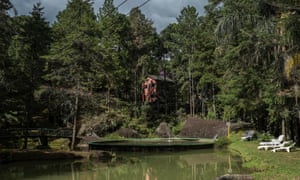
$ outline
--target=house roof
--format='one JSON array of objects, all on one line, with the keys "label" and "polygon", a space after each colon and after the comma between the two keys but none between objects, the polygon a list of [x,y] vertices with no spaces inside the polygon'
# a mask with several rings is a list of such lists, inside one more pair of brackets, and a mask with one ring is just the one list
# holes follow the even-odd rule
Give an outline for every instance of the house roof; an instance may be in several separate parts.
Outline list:
[{"label": "house roof", "polygon": [[161,81],[174,82],[173,80],[166,76],[162,75],[156,76],[158,75],[150,75],[146,76],[149,77],[155,80]]}]

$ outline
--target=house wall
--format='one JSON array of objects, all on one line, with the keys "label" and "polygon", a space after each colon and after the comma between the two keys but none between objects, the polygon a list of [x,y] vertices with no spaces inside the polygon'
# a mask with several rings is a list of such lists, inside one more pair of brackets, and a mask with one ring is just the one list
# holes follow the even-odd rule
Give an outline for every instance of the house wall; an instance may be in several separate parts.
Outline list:
[{"label": "house wall", "polygon": [[145,81],[142,86],[143,92],[143,102],[155,102],[157,99],[157,81],[153,79],[148,77]]},{"label": "house wall", "polygon": [[147,102],[151,104],[152,110],[156,111],[158,113],[168,113],[175,112],[176,110],[177,105],[176,92],[176,88],[175,84],[171,79],[167,78],[163,78],[156,76],[148,76],[142,84],[142,100],[143,102]]}]

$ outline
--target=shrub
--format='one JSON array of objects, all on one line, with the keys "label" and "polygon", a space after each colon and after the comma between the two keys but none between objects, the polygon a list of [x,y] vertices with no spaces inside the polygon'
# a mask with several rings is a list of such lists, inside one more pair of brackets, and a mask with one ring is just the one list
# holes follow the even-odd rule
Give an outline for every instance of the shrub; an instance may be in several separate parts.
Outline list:
[{"label": "shrub", "polygon": [[227,146],[231,143],[230,139],[229,139],[226,137],[222,137],[218,139],[215,141],[215,147],[218,148],[227,148]]},{"label": "shrub", "polygon": [[116,133],[112,133],[107,135],[103,138],[108,139],[123,139],[125,138],[120,136]]},{"label": "shrub", "polygon": [[180,121],[177,125],[172,127],[172,133],[175,135],[179,134],[184,126],[185,122],[184,121]]},{"label": "shrub", "polygon": [[273,138],[271,134],[270,136],[270,133],[266,132],[268,133],[262,133],[259,137],[260,140],[263,141],[269,141]]}]

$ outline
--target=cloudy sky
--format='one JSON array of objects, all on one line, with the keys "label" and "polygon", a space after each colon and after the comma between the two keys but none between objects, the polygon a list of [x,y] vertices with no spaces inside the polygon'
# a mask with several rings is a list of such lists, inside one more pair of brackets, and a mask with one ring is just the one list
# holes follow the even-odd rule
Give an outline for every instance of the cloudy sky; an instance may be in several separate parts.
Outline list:
[{"label": "cloudy sky", "polygon": [[[176,18],[179,15],[182,8],[188,6],[186,5],[191,5],[197,8],[199,14],[202,15],[204,14],[204,7],[207,3],[207,0],[151,0],[141,8],[141,9],[148,19],[152,20],[158,32],[165,28],[168,24],[176,22]],[[45,16],[49,22],[54,22],[56,18],[57,13],[62,10],[66,8],[66,3],[67,5],[68,0],[11,0],[17,10],[18,15],[28,14],[32,10],[33,4],[38,3],[36,2],[41,2],[43,7],[45,7],[44,12],[45,12]],[[147,0],[129,0],[119,8],[119,12],[126,14],[133,8],[139,6]],[[96,13],[99,9],[103,4],[104,0],[94,0],[94,7]],[[125,0],[113,0],[116,7],[121,4]]]}]

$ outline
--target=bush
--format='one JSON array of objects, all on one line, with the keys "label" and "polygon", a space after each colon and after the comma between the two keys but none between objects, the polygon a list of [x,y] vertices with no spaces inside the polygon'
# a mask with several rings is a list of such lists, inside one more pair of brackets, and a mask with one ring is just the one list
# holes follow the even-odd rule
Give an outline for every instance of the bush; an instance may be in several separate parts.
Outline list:
[{"label": "bush", "polygon": [[269,141],[273,138],[271,134],[270,136],[270,133],[266,132],[268,133],[262,133],[259,137],[260,140],[263,141]]},{"label": "bush", "polygon": [[172,133],[175,135],[179,134],[184,126],[185,122],[186,121],[180,121],[177,125],[172,127]]},{"label": "bush", "polygon": [[69,150],[69,148],[70,140],[66,138],[59,138],[61,139],[56,139],[52,141],[49,142],[49,146],[51,149],[58,150]]},{"label": "bush", "polygon": [[227,148],[227,147],[231,142],[231,140],[226,137],[222,137],[220,138],[215,141],[215,147],[218,148]]},{"label": "bush", "polygon": [[120,136],[116,133],[112,133],[107,135],[103,138],[108,139],[123,139],[125,138]]}]

